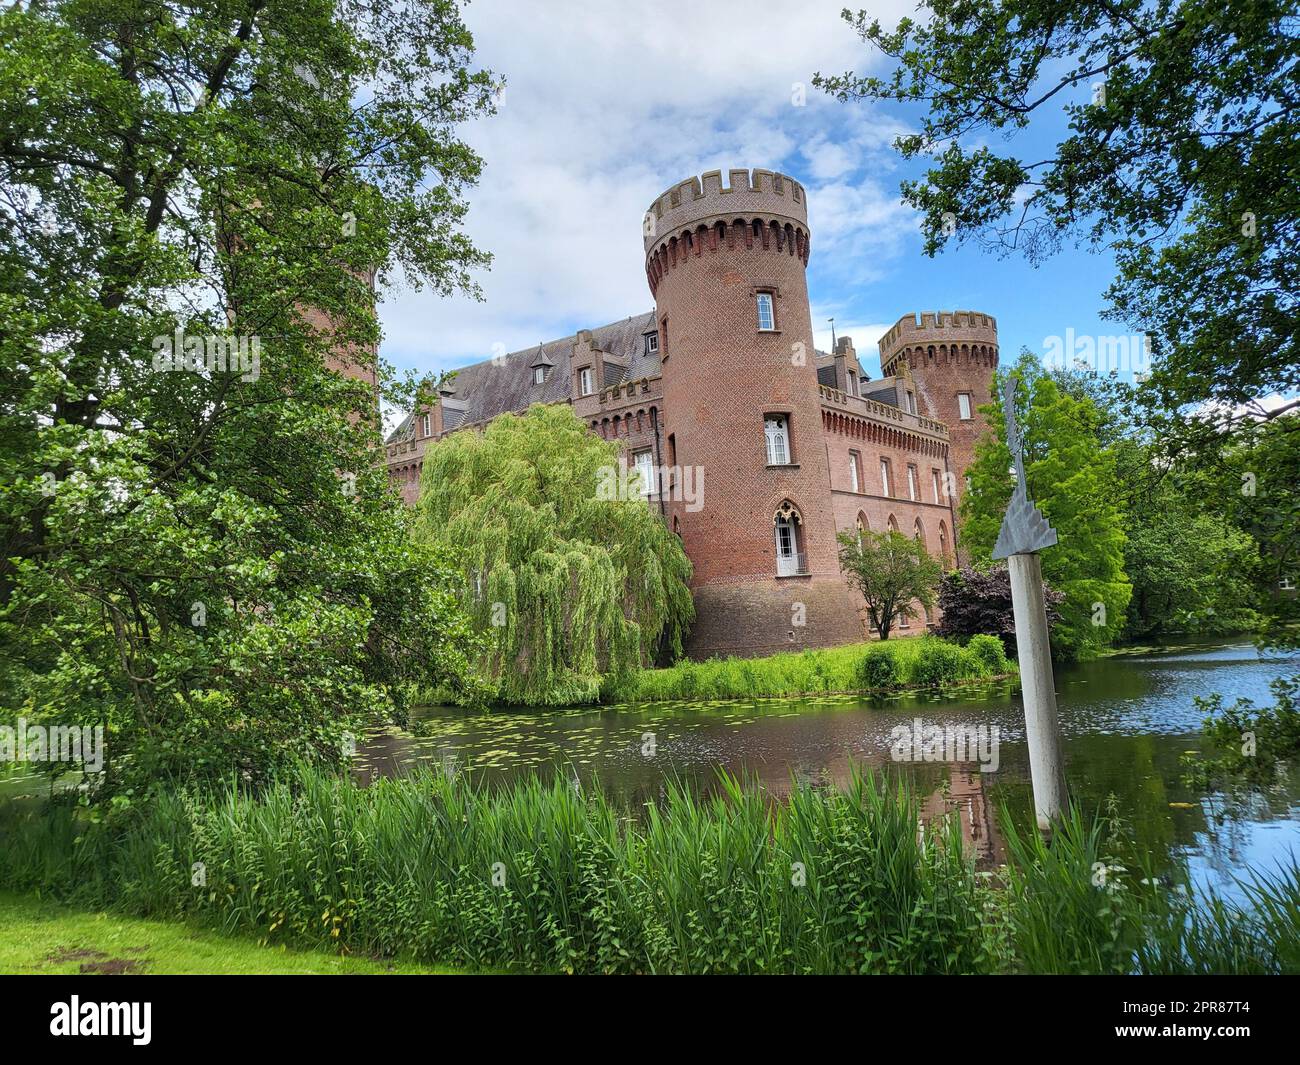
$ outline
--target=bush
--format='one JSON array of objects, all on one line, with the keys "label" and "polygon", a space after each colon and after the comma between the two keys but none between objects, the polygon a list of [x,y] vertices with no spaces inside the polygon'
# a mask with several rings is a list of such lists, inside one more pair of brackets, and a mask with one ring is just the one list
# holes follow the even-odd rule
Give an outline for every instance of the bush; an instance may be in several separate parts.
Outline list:
[{"label": "bush", "polygon": [[[937,633],[943,638],[962,639],[982,634],[1000,636],[1006,650],[1014,646],[1015,632],[1009,574],[1006,564],[997,564],[986,572],[968,567],[945,574],[940,583],[938,602],[943,615]],[[1060,607],[1066,595],[1044,584],[1044,602],[1050,629],[1060,620]]]},{"label": "bush", "polygon": [[898,661],[891,649],[885,645],[878,645],[869,648],[862,659],[859,676],[860,687],[867,690],[880,691],[895,689],[900,685],[900,673]]},{"label": "bush", "polygon": [[967,650],[972,653],[995,675],[1006,674],[1010,669],[1010,662],[1008,658],[1002,641],[993,635],[979,634],[972,637],[967,644]]},{"label": "bush", "polygon": [[975,655],[956,645],[933,641],[925,654],[916,658],[911,677],[912,683],[919,686],[932,686],[952,683],[979,675],[984,665]]}]

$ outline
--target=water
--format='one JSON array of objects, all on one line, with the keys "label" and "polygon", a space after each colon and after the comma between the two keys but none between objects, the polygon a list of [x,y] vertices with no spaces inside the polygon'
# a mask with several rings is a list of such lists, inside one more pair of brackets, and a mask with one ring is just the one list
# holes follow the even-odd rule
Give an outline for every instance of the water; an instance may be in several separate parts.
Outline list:
[{"label": "water", "polygon": [[[369,737],[361,752],[361,778],[399,773],[418,763],[451,764],[490,784],[532,775],[573,777],[633,806],[660,800],[670,778],[707,793],[716,787],[718,769],[747,777],[779,798],[795,780],[826,784],[844,783],[854,762],[908,779],[924,796],[927,814],[956,809],[974,855],[987,866],[1003,859],[997,813],[1004,803],[1019,821],[1029,824],[1032,805],[1020,694],[1007,684],[873,700],[857,696],[656,704],[631,708],[576,708],[536,712],[474,711],[445,707],[424,708],[408,732],[390,731]],[[1237,878],[1300,855],[1300,770],[1292,770],[1264,795],[1197,794],[1181,784],[1183,753],[1198,749],[1201,714],[1192,699],[1216,693],[1271,704],[1270,680],[1297,670],[1296,660],[1262,659],[1249,643],[1202,643],[1086,663],[1057,671],[1057,693],[1071,796],[1087,811],[1114,802],[1139,847],[1151,854],[1158,871],[1184,870],[1196,882],[1235,896]],[[919,718],[927,725],[988,725],[1000,729],[997,772],[982,772],[976,763],[897,763],[890,757],[891,730]]]}]

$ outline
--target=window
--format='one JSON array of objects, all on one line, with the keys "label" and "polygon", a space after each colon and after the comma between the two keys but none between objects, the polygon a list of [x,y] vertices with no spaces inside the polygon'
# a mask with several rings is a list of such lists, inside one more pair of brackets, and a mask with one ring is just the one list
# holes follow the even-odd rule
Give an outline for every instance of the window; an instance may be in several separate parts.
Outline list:
[{"label": "window", "polygon": [[932,485],[934,498],[934,502],[937,504],[942,502],[941,496],[939,470],[932,470]]},{"label": "window", "polygon": [[756,297],[758,330],[763,331],[775,331],[773,297],[771,292],[759,292]]},{"label": "window", "polygon": [[765,435],[767,459],[767,464],[771,466],[790,465],[790,450],[787,418],[783,415],[770,415],[765,418]]},{"label": "window", "polygon": [[642,449],[633,453],[633,467],[639,475],[641,494],[648,496],[657,491],[656,476],[651,449]]},{"label": "window", "polygon": [[860,457],[858,452],[851,450],[849,453],[849,460],[851,491],[855,493],[860,491],[861,478],[860,471]]},{"label": "window", "polygon": [[659,351],[659,339],[657,331],[645,334],[645,352],[650,355]]},{"label": "window", "polygon": [[855,382],[855,377],[851,371],[846,374],[846,390],[849,395],[856,395]]},{"label": "window", "polygon": [[786,499],[778,510],[774,518],[774,528],[777,570],[777,576],[793,576],[807,573],[804,557],[799,550],[799,528],[801,517],[798,511],[790,501]]},{"label": "window", "polygon": [[918,499],[917,488],[917,472],[915,466],[909,465],[907,468],[908,492],[909,499],[915,501]]},{"label": "window", "polygon": [[580,370],[579,377],[579,392],[580,396],[585,396],[590,395],[594,392],[593,383],[593,375],[591,367],[585,367]]},{"label": "window", "polygon": [[882,494],[886,496],[891,496],[889,461],[883,458],[880,461],[880,466],[882,489]]},{"label": "window", "polygon": [[534,385],[539,385],[544,383],[545,377],[545,368],[542,366],[536,366],[533,371],[533,381]]},{"label": "window", "polygon": [[958,393],[959,416],[961,420],[971,420],[972,416],[971,398],[969,393]]},{"label": "window", "polygon": [[911,390],[907,390],[905,394],[906,396],[906,411],[914,415],[917,413],[916,403],[914,394]]},{"label": "window", "polygon": [[422,435],[428,438],[431,434],[431,415],[425,414],[422,418]]}]

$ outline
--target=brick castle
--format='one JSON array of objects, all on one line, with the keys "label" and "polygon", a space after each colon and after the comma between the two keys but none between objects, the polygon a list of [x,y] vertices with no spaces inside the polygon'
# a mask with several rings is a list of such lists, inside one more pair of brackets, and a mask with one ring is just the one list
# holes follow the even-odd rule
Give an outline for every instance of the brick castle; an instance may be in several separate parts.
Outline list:
[{"label": "brick castle", "polygon": [[[922,540],[931,554],[954,563],[957,506],[976,439],[985,427],[977,409],[988,400],[998,356],[996,321],[987,314],[966,311],[903,316],[879,341],[882,377],[871,381],[859,365],[851,337],[840,337],[829,354],[815,350],[805,272],[811,249],[805,190],[792,178],[769,170],[708,172],[673,186],[652,204],[643,221],[646,271],[655,311],[463,368],[442,387],[439,404],[409,414],[385,442],[388,472],[407,503],[415,503],[425,447],[450,432],[482,426],[498,414],[523,411],[533,403],[568,403],[595,434],[621,444],[626,464],[641,471],[649,502],[681,540],[692,564],[697,617],[687,649],[694,656],[753,655],[856,641],[869,637],[861,600],[847,585],[838,565],[836,532],[892,528]],[[936,620],[919,613],[904,633]]]}]

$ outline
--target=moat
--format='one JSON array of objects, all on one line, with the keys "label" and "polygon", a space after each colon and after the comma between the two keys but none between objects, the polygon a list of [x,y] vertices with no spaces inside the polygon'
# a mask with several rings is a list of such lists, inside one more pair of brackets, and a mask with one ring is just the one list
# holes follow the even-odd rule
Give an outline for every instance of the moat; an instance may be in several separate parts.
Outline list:
[{"label": "moat", "polygon": [[[997,813],[1004,803],[1016,818],[1027,818],[1031,803],[1020,694],[1004,684],[878,700],[847,696],[792,700],[663,703],[633,708],[574,708],[537,712],[473,712],[447,707],[423,708],[412,731],[371,736],[360,751],[362,778],[397,773],[418,763],[453,764],[487,783],[558,774],[601,789],[633,806],[659,800],[669,779],[678,779],[705,793],[714,788],[719,767],[756,782],[777,797],[796,779],[826,785],[844,781],[854,762],[909,781],[926,797],[926,810],[958,809],[969,844],[982,863],[996,864],[1002,855]],[[1267,871],[1300,847],[1300,772],[1294,768],[1263,795],[1198,794],[1182,785],[1182,754],[1197,749],[1202,716],[1192,699],[1220,692],[1228,703],[1240,696],[1268,705],[1270,680],[1295,671],[1295,660],[1262,658],[1248,642],[1200,643],[1144,653],[1132,653],[1058,670],[1057,687],[1071,795],[1088,812],[1113,803],[1139,845],[1151,853],[1159,869],[1185,868],[1194,879],[1231,894],[1233,879],[1253,869]],[[896,763],[890,758],[891,731],[920,717],[928,725],[997,725],[1001,750],[997,772],[981,773],[976,763]]]}]

